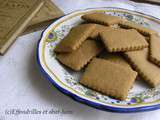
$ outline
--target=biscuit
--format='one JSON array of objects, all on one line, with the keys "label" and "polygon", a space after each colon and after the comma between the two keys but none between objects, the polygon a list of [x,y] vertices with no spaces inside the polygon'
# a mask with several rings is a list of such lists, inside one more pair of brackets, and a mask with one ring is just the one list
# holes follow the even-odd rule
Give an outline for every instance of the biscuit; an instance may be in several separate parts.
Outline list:
[{"label": "biscuit", "polygon": [[88,22],[100,24],[109,26],[110,25],[117,24],[121,22],[122,20],[120,17],[108,15],[104,13],[99,13],[101,12],[97,13],[99,12],[95,13],[92,13],[86,14],[81,17],[82,19]]},{"label": "biscuit", "polygon": [[81,47],[74,51],[70,53],[61,53],[56,55],[58,56],[56,56],[59,61],[65,65],[76,71],[82,70],[80,69],[82,68],[95,56],[101,52],[103,48],[100,43],[96,42],[98,41],[90,40],[86,40],[81,46]]},{"label": "biscuit", "polygon": [[120,23],[119,22],[119,26],[123,28],[131,29],[135,29],[140,33],[145,36],[150,36],[152,34],[157,34],[157,32],[151,29],[144,27],[139,24],[137,24],[133,22],[128,21],[124,21]]},{"label": "biscuit", "polygon": [[139,50],[144,48],[148,46],[148,44],[143,36],[136,31],[137,30],[131,29],[127,30],[123,29],[113,29],[115,30],[110,30],[110,32],[106,31],[106,32],[104,31],[100,33],[100,37],[104,44],[106,48],[109,52],[122,52],[126,51]]},{"label": "biscuit", "polygon": [[130,62],[133,67],[139,74],[151,87],[155,87],[159,85],[160,83],[160,68],[148,60],[148,48],[145,48],[145,49],[137,51],[132,51],[126,52],[124,53],[126,57]]},{"label": "biscuit", "polygon": [[149,46],[149,60],[156,64],[156,65],[160,66],[160,37],[157,35],[151,35],[149,43],[150,43]]},{"label": "biscuit", "polygon": [[80,47],[80,46],[82,43],[83,42],[87,39],[92,32],[94,30],[95,26],[94,24],[82,24],[77,26],[73,28],[72,28],[68,35],[58,44],[54,50],[56,52],[71,52],[75,50]]},{"label": "biscuit", "polygon": [[99,34],[100,33],[104,31],[108,31],[112,29],[113,29],[115,28],[105,26],[103,25],[96,24],[96,26],[94,30],[89,37],[90,38],[95,40],[95,38],[96,40]]},{"label": "biscuit", "polygon": [[90,88],[103,93],[103,94],[111,96],[121,100],[125,100],[127,98],[128,92],[132,86],[136,78],[137,74],[137,73],[126,67],[124,67],[120,65],[107,60],[96,58],[95,57],[87,67],[85,72],[80,81],[80,83]]}]

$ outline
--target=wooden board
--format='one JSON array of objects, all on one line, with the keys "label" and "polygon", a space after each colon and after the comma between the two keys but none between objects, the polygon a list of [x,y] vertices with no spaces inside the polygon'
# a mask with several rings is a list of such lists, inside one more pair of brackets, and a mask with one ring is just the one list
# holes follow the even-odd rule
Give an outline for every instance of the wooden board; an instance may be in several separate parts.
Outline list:
[{"label": "wooden board", "polygon": [[45,2],[43,6],[40,10],[35,16],[29,24],[28,28],[27,28],[23,34],[29,33],[35,31],[39,30],[44,28],[54,21],[55,19],[60,17],[64,15],[64,13],[50,0],[44,0]]},{"label": "wooden board", "polygon": [[44,2],[41,0],[0,0],[0,54],[4,54],[9,47],[15,40],[26,28],[28,24],[43,5]]},{"label": "wooden board", "polygon": [[146,3],[156,5],[160,5],[160,0],[130,0],[132,1],[142,3]]}]

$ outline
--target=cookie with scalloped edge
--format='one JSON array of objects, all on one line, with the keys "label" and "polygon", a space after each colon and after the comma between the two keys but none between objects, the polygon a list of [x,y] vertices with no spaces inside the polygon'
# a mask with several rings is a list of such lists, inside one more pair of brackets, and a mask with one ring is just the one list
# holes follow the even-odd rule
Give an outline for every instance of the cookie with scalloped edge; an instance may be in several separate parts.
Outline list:
[{"label": "cookie with scalloped edge", "polygon": [[132,86],[136,78],[137,74],[136,72],[128,68],[110,61],[103,59],[98,58],[94,58],[89,64],[86,69],[80,81],[80,83],[92,89],[107,95],[111,96],[120,100],[125,100],[127,97],[128,93]]},{"label": "cookie with scalloped edge", "polygon": [[157,32],[153,30],[142,26],[142,25],[134,23],[135,22],[127,21],[123,21],[119,23],[119,26],[123,28],[130,29],[135,29],[143,35],[146,36],[150,36],[152,34],[157,34]]},{"label": "cookie with scalloped edge", "polygon": [[125,52],[124,54],[129,62],[130,62],[132,66],[144,80],[145,81],[152,87],[156,87],[156,86],[160,85],[160,68],[156,65],[148,60],[148,48],[145,48],[145,49],[137,51],[133,51]]},{"label": "cookie with scalloped edge", "polygon": [[113,29],[115,30],[110,30],[110,32],[106,31],[104,31],[100,33],[100,37],[106,48],[108,52],[122,52],[127,51],[140,50],[144,48],[148,47],[148,44],[145,39],[144,36],[143,36],[135,30],[133,29],[126,30],[124,29]]},{"label": "cookie with scalloped edge", "polygon": [[160,36],[153,34],[155,35],[151,35],[149,42],[149,60],[156,64],[156,65],[160,66]]},{"label": "cookie with scalloped edge", "polygon": [[78,49],[72,52],[68,53],[60,53],[56,55],[56,58],[63,64],[76,71],[78,71],[82,69],[91,59],[97,55],[102,51],[103,47],[101,44],[101,43],[98,42],[93,40],[86,40]]},{"label": "cookie with scalloped edge", "polygon": [[97,12],[95,13],[89,13],[82,16],[81,18],[86,21],[91,23],[95,23],[109,26],[111,25],[120,23],[122,20],[122,18],[115,16],[109,15],[101,12]]},{"label": "cookie with scalloped edge", "polygon": [[54,51],[57,52],[71,52],[79,48],[82,43],[86,40],[93,31],[95,29],[95,25],[93,24],[83,24],[79,25],[75,27],[72,28],[66,37],[62,40],[60,42],[55,48]]}]

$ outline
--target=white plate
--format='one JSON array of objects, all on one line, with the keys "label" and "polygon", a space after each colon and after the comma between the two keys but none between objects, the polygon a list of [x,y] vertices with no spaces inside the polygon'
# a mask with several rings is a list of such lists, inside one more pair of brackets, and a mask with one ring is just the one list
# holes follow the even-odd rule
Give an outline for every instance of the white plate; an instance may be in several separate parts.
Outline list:
[{"label": "white plate", "polygon": [[41,38],[38,44],[37,51],[37,60],[40,67],[40,69],[46,78],[57,88],[65,94],[69,95],[69,96],[78,101],[94,107],[103,110],[108,110],[120,112],[133,112],[153,110],[160,108],[160,88],[151,89],[144,83],[140,80],[136,81],[135,85],[129,93],[128,97],[126,101],[121,101],[114,99],[102,94],[87,88],[79,84],[79,79],[81,75],[81,72],[75,72],[69,69],[58,62],[55,57],[53,50],[59,41],[61,41],[67,34],[72,27],[77,25],[83,22],[81,18],[81,16],[89,12],[98,11],[105,12],[106,14],[110,14],[115,16],[119,16],[128,19],[129,21],[133,21],[146,27],[151,28],[159,32],[160,28],[160,20],[151,16],[140,13],[134,11],[130,11],[125,9],[115,8],[94,8],[92,9],[88,9],[74,12],[63,17],[59,19],[48,27],[43,33]]}]

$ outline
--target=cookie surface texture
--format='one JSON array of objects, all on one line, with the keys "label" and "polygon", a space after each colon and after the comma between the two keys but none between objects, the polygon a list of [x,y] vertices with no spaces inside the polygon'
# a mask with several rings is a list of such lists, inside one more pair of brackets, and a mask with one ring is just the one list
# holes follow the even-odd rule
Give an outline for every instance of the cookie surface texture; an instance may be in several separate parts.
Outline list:
[{"label": "cookie surface texture", "polygon": [[106,31],[105,33],[105,31],[101,33],[100,34],[101,39],[102,41],[105,45],[106,49],[110,52],[121,52],[126,51],[139,50],[144,48],[148,46],[148,44],[143,36],[135,30],[133,29],[127,30],[121,29],[118,29],[114,30],[110,30],[110,32]]},{"label": "cookie surface texture", "polygon": [[125,100],[127,97],[129,89],[130,89],[134,82],[137,75],[137,73],[125,67],[123,67],[120,65],[119,65],[107,60],[96,58],[94,58],[91,62],[86,69],[86,70],[80,81],[80,83],[90,88],[103,93],[103,94],[111,96],[121,100]]}]

